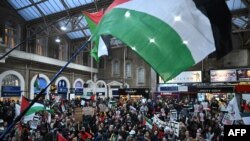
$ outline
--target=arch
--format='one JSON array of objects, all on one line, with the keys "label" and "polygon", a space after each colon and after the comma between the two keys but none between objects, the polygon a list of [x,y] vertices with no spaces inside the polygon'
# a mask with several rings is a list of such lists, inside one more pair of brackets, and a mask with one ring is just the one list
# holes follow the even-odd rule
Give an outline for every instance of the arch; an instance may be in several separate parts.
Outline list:
[{"label": "arch", "polygon": [[[113,97],[113,91],[118,91],[119,88],[122,88],[123,84],[117,81],[111,81],[111,82],[107,84],[108,88],[108,95],[106,96],[111,97]],[[115,88],[113,88],[111,87],[114,86],[119,86]]]},{"label": "arch", "polygon": [[[0,86],[3,86],[2,85],[2,81],[6,76],[11,74],[16,76],[20,81],[21,93],[21,95],[24,95],[24,93],[23,93],[25,89],[25,81],[22,75],[18,72],[14,70],[9,70],[7,71],[6,71],[0,74]],[[0,87],[0,91],[1,91],[1,87]]]},{"label": "arch", "polygon": [[95,87],[95,83],[91,80],[87,80],[86,83],[87,85],[88,83],[88,88],[94,88]]},{"label": "arch", "polygon": [[[104,92],[104,97],[108,96],[107,95],[107,86],[106,82],[102,80],[98,80],[96,83],[96,87],[95,91],[96,93],[100,92]],[[102,84],[105,86],[103,87],[98,87],[98,84]],[[101,97],[103,97],[102,95]]]},{"label": "arch", "polygon": [[[36,80],[38,74],[36,75],[34,75],[31,80],[30,83],[30,99],[34,99],[34,84]],[[49,77],[44,74],[39,73],[39,78],[42,78],[46,80],[47,84],[51,83],[50,82],[50,79],[48,78]],[[49,94],[50,86],[49,86],[46,91],[47,93],[45,98],[48,99],[49,99]]]},{"label": "arch", "polygon": [[99,83],[105,84],[104,85],[106,89],[107,85],[106,82],[102,80],[98,80],[96,83],[96,85],[97,87]]},{"label": "arch", "polygon": [[[57,85],[60,80],[65,80],[65,81],[67,85],[68,90],[67,93],[67,99],[68,97],[71,86],[69,81],[68,78],[64,77],[66,76],[62,76],[56,79],[58,80],[55,81],[55,85]],[[58,92],[58,89],[57,90]]]},{"label": "arch", "polygon": [[[78,78],[74,81],[73,86],[74,88],[76,84],[79,80],[82,84],[83,85],[84,85],[84,81],[80,78]],[[83,86],[82,85],[82,87],[83,87]]]},{"label": "arch", "polygon": [[87,95],[88,92],[95,92],[96,86],[96,84],[91,80],[87,80],[85,84],[88,84],[88,87],[85,87],[84,90],[84,95]]}]

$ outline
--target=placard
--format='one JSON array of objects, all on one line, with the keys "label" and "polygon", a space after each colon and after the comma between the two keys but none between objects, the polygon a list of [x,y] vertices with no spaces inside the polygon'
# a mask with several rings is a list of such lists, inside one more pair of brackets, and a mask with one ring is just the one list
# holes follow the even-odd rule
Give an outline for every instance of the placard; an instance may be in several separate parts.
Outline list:
[{"label": "placard", "polygon": [[82,110],[84,115],[88,115],[93,116],[95,112],[95,109],[91,107],[86,107],[82,108]]},{"label": "placard", "polygon": [[177,119],[177,111],[175,110],[170,110],[170,121],[176,121]]},{"label": "placard", "polygon": [[83,110],[80,108],[75,108],[74,117],[76,121],[82,122],[83,114]]},{"label": "placard", "polygon": [[107,106],[104,104],[99,104],[98,106],[100,110],[100,112],[107,112],[108,110]]}]

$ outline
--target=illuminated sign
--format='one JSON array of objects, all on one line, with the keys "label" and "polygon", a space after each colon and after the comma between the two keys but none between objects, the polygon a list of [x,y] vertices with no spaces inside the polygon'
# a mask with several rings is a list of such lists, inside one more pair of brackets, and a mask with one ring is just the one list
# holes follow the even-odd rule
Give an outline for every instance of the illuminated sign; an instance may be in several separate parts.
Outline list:
[{"label": "illuminated sign", "polygon": [[161,78],[160,76],[159,79],[159,83],[197,83],[202,82],[202,72],[200,71],[186,71],[179,74],[179,75],[172,79],[166,82],[164,82]]}]

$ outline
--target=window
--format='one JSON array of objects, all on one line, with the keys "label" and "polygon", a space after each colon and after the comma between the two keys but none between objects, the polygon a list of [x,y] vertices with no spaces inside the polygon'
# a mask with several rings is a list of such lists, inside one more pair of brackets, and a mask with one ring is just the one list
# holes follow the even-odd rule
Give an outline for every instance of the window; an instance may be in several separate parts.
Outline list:
[{"label": "window", "polygon": [[20,86],[20,81],[17,76],[10,74],[6,76],[2,81],[3,86]]},{"label": "window", "polygon": [[138,84],[144,84],[145,82],[145,69],[141,67],[139,68],[138,68],[137,72],[138,70],[137,75]]},{"label": "window", "polygon": [[8,48],[9,47],[12,48],[16,46],[18,41],[20,37],[19,36],[20,34],[18,29],[19,29],[17,25],[13,22],[11,21],[7,21],[5,24],[4,33],[5,31],[4,42]]},{"label": "window", "polygon": [[47,38],[39,38],[41,39],[37,39],[36,42],[36,54],[41,55],[45,55],[47,42]]},{"label": "window", "polygon": [[132,72],[131,71],[132,69],[131,64],[132,63],[128,62],[126,64],[126,78],[131,78],[132,76]]},{"label": "window", "polygon": [[[65,61],[67,60],[67,43],[66,42],[62,44],[59,44],[59,58],[57,59]],[[79,57],[82,57],[82,53],[81,52],[78,56],[77,60],[79,61],[79,65],[82,61],[82,58]]]},{"label": "window", "polygon": [[114,76],[119,76],[120,74],[120,62],[118,60],[114,60],[112,66],[113,77]]}]

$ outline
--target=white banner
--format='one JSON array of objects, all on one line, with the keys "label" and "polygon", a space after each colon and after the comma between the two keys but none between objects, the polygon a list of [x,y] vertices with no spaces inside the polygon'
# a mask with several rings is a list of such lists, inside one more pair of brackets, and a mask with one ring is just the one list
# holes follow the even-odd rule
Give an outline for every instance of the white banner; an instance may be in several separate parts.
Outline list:
[{"label": "white banner", "polygon": [[179,137],[179,125],[180,127],[179,122],[172,121],[166,122],[163,121],[159,119],[157,115],[154,115],[153,119],[153,123],[157,125],[159,128],[164,127],[164,128],[168,127],[173,130],[175,135],[178,137]]},{"label": "white banner", "polygon": [[195,83],[202,82],[202,72],[200,71],[186,71],[179,74],[179,75],[172,79],[166,82],[164,82],[161,78],[160,76],[159,79],[159,83]]}]

